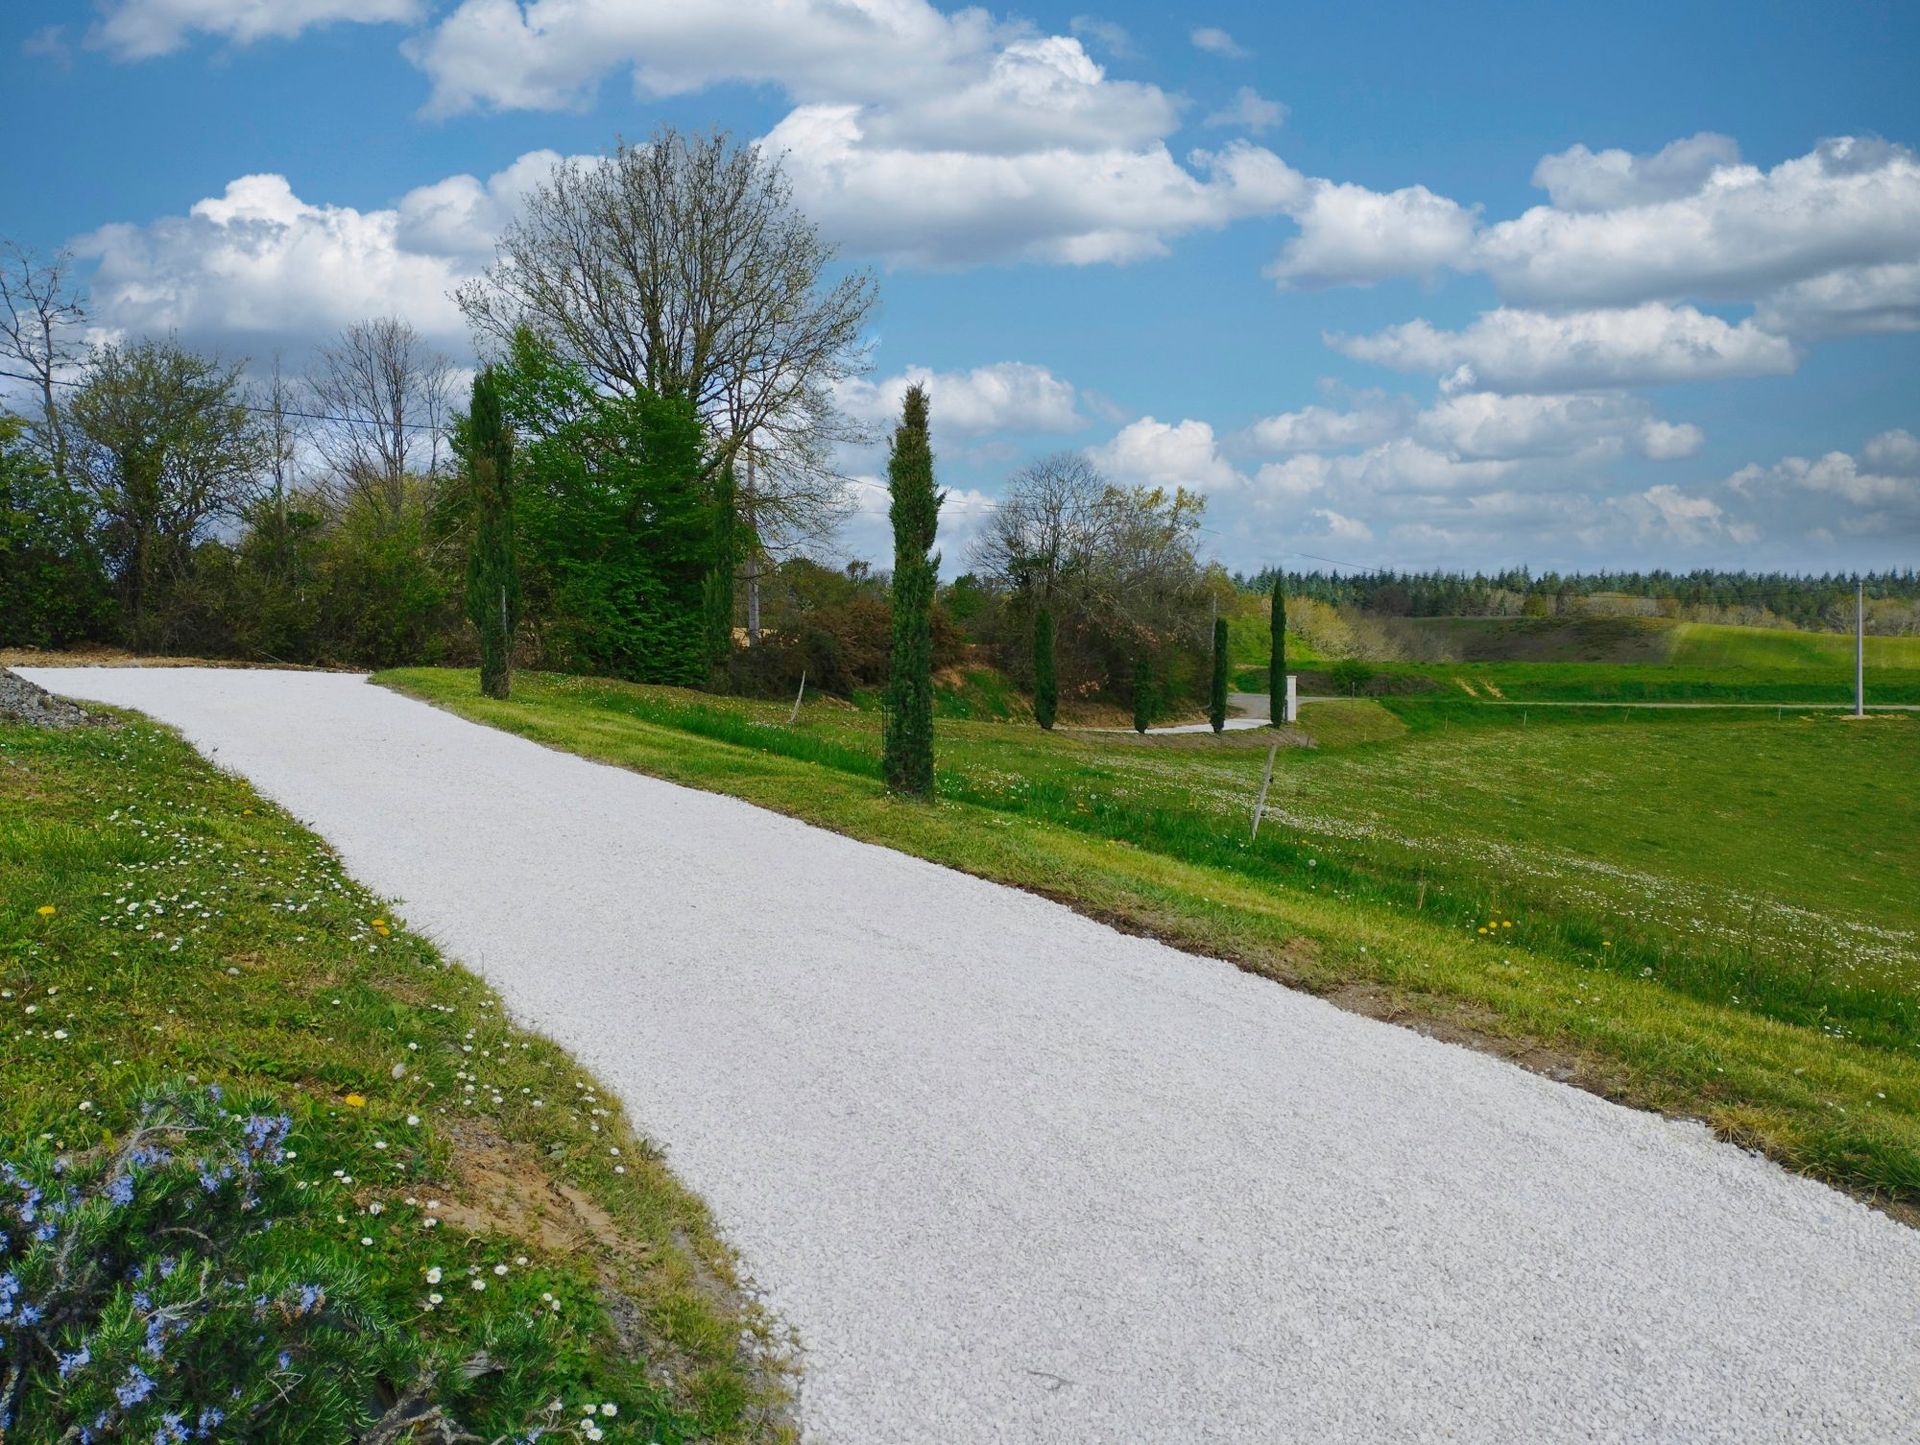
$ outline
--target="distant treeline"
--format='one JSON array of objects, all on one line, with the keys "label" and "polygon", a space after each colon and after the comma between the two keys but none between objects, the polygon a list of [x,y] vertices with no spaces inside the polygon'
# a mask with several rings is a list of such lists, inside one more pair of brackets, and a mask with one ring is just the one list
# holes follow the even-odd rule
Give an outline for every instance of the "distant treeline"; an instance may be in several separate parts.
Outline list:
[{"label": "distant treeline", "polygon": [[[1870,630],[1888,630],[1885,622],[1920,609],[1920,571],[1803,575],[1710,570],[1533,574],[1522,568],[1490,574],[1379,571],[1342,573],[1285,571],[1287,593],[1369,613],[1390,616],[1549,616],[1595,612],[1732,621],[1820,630],[1852,626],[1856,582],[1863,582],[1870,612],[1883,624]],[[1251,593],[1269,592],[1276,568],[1235,575],[1236,582]]]}]

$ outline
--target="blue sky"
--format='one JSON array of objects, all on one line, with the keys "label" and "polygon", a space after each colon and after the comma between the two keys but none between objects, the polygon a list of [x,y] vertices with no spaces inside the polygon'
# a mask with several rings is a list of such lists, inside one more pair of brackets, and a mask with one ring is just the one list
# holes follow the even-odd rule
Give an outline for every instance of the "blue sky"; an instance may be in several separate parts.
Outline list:
[{"label": "blue sky", "polygon": [[[169,332],[232,356],[300,355],[361,315],[401,313],[462,357],[467,344],[445,292],[486,262],[493,232],[555,155],[589,154],[659,123],[721,125],[784,150],[799,196],[850,260],[882,271],[872,378],[843,398],[849,410],[883,420],[908,375],[929,374],[950,513],[942,537],[951,572],[1009,470],[1049,449],[1084,447],[1118,481],[1194,485],[1209,494],[1208,546],[1233,567],[1316,555],[1402,566],[1914,566],[1920,547],[1920,191],[1920,7],[1900,4],[1533,5],[1215,6],[1184,13],[1127,3],[959,12],[912,0],[744,0],[712,8],[647,0],[16,0],[0,21],[11,146],[0,166],[0,236],[81,253],[103,333]],[[883,551],[875,453],[847,456],[861,502],[840,543],[851,554]]]}]

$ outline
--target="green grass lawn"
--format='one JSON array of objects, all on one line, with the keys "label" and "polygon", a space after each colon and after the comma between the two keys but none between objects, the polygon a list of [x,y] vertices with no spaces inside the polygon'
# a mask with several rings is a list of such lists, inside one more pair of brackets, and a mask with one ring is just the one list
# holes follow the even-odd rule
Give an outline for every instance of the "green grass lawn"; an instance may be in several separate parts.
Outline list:
[{"label": "green grass lawn", "polygon": [[[551,1401],[567,1415],[549,1439],[589,1438],[577,1412],[590,1403],[608,1440],[781,1439],[777,1377],[740,1340],[762,1325],[741,1301],[708,1217],[590,1076],[554,1045],[509,1024],[496,997],[352,881],[320,841],[242,782],[208,766],[173,734],[132,717],[121,726],[61,732],[0,723],[0,1160],[56,1153],[74,1162],[107,1157],[130,1136],[136,1100],[159,1086],[207,1090],[292,1118],[283,1193],[298,1203],[275,1221],[274,1261],[309,1260],[351,1286],[361,1302],[347,1327],[395,1363],[365,1397],[333,1402],[350,1417],[378,1414],[417,1379],[439,1378],[433,1395],[482,1440],[553,1424]],[[28,1384],[8,1442],[67,1439],[56,1386],[47,1360],[38,1389]],[[301,1409],[291,1404],[240,1427],[234,1439],[309,1439]],[[471,1380],[447,1368],[479,1350],[501,1365]],[[286,1387],[325,1367],[296,1358],[279,1366]],[[107,1312],[138,1337],[138,1294]],[[190,1385],[143,1356],[163,1388]]]},{"label": "green grass lawn", "polygon": [[861,837],[1024,887],[1376,1013],[1486,1045],[1628,1102],[1706,1118],[1721,1134],[1896,1207],[1920,1204],[1920,921],[1905,882],[1920,873],[1920,722],[1708,713],[1634,717],[1559,709],[1552,719],[1410,701],[1318,704],[1304,716],[1320,747],[1279,750],[1268,824],[1253,842],[1247,826],[1272,732],[1138,738],[956,720],[938,729],[939,802],[931,808],[889,801],[878,784],[876,715],[830,700],[809,705],[790,727],[787,706],[589,680],[523,675],[510,703],[480,699],[471,673],[409,669],[380,681],[545,743],[753,801]]}]

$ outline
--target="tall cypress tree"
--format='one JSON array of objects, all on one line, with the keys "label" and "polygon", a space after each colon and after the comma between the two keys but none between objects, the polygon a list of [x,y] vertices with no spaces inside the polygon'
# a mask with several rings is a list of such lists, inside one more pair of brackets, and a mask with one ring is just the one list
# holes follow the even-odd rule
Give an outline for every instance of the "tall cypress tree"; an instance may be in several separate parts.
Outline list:
[{"label": "tall cypress tree", "polygon": [[467,570],[467,610],[480,636],[480,686],[484,695],[503,699],[509,696],[512,645],[520,613],[520,591],[513,518],[512,438],[503,413],[496,373],[490,366],[475,376],[466,426],[467,462],[473,509],[474,530]]},{"label": "tall cypress tree", "polygon": [[928,427],[928,399],[925,389],[917,384],[906,392],[902,420],[891,443],[888,471],[895,553],[891,600],[892,637],[882,763],[884,781],[890,790],[909,797],[930,798],[933,792],[932,658],[931,625],[938,557],[931,554],[942,498],[935,485]]},{"label": "tall cypress tree", "polygon": [[1143,652],[1136,657],[1134,673],[1133,720],[1137,733],[1144,734],[1151,724],[1154,710],[1153,679],[1150,658]]},{"label": "tall cypress tree", "polygon": [[1057,714],[1057,682],[1055,658],[1055,621],[1050,608],[1043,606],[1035,613],[1033,645],[1034,688],[1033,695],[1035,719],[1044,730],[1052,730]]},{"label": "tall cypress tree", "polygon": [[1276,570],[1273,581],[1270,629],[1271,646],[1270,663],[1270,720],[1272,725],[1279,726],[1285,722],[1286,669],[1285,646],[1285,602],[1283,586],[1283,574]]},{"label": "tall cypress tree", "polygon": [[1227,714],[1229,685],[1228,662],[1228,624],[1225,617],[1216,617],[1213,632],[1213,658],[1209,716],[1213,731],[1218,734],[1223,731]]}]

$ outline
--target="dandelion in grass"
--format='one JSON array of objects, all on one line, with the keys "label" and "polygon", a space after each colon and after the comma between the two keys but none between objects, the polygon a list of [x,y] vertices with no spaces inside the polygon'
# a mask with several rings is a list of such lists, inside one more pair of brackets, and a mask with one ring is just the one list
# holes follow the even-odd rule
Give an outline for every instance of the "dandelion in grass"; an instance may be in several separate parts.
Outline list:
[{"label": "dandelion in grass", "polygon": [[367,1101],[363,1095],[356,1093],[350,1093],[345,1096],[344,1102],[351,1108],[363,1108]]}]

